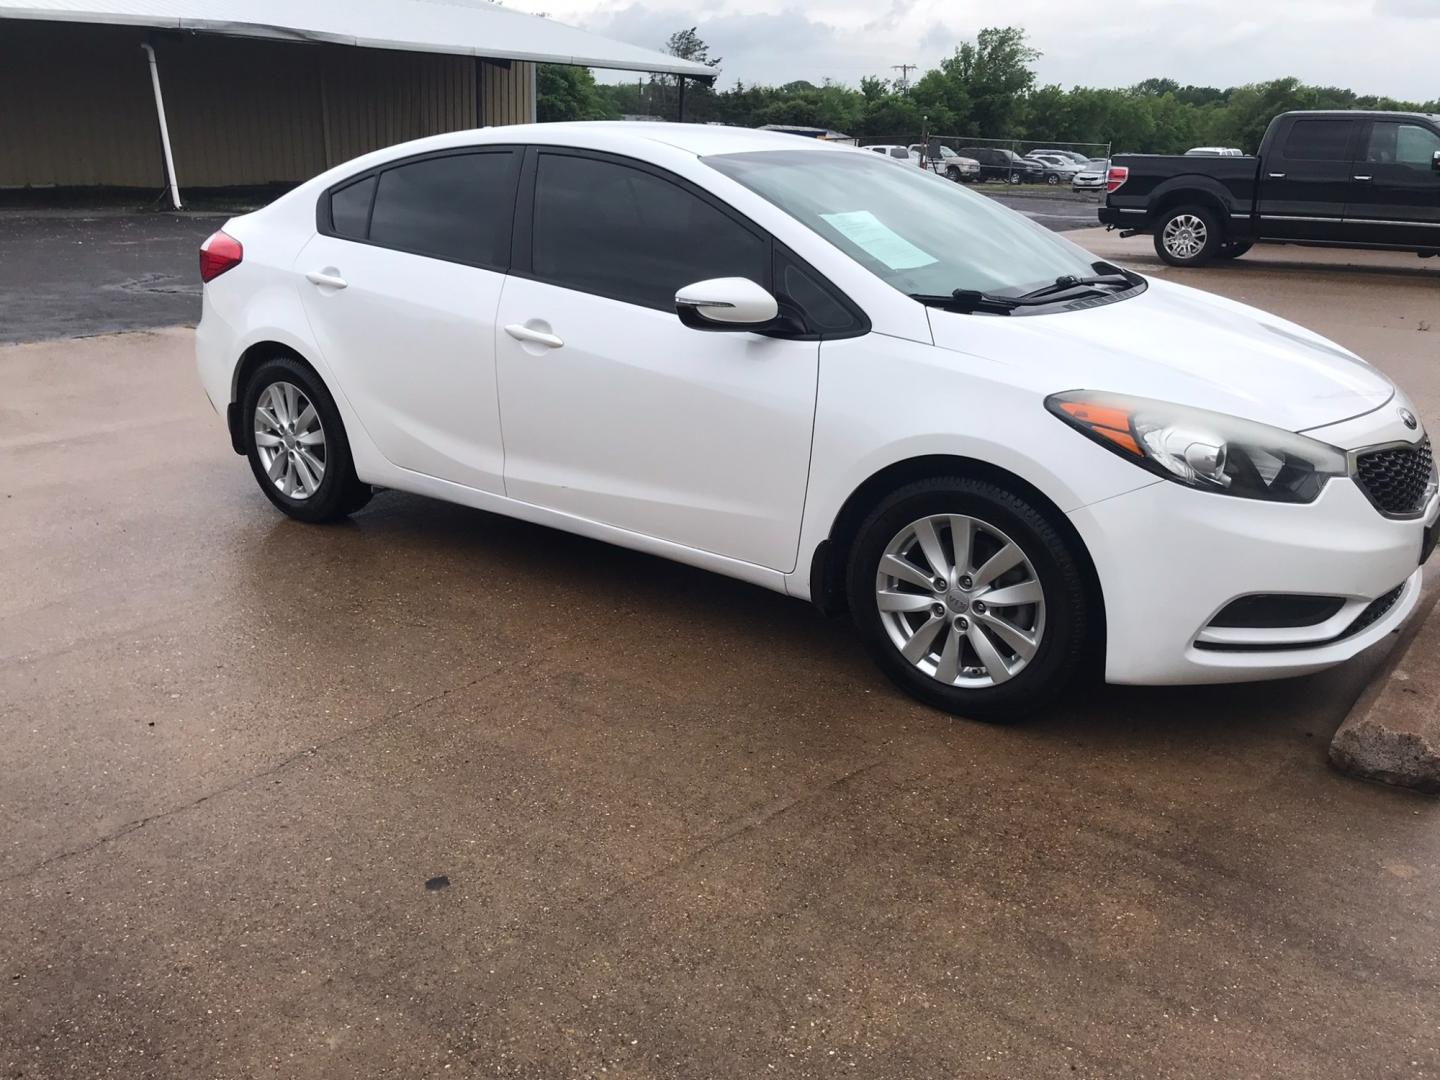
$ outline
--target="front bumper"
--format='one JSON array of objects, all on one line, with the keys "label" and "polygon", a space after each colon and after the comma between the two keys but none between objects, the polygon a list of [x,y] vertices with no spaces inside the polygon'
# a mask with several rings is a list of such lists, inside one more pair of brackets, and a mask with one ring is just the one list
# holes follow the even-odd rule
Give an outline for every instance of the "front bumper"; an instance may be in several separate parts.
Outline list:
[{"label": "front bumper", "polygon": [[[1440,515],[1440,495],[1432,500],[1421,520],[1398,521],[1380,516],[1349,477],[1332,480],[1314,504],[1302,506],[1267,503],[1199,492],[1165,481],[1074,511],[1070,516],[1094,560],[1104,595],[1107,624],[1106,679],[1114,683],[1157,684],[1246,681],[1308,674],[1347,660],[1394,631],[1412,611],[1420,595],[1422,547]],[[1210,623],[1232,600],[1255,594],[1293,594],[1343,597],[1347,604],[1332,626],[1217,633]]]}]

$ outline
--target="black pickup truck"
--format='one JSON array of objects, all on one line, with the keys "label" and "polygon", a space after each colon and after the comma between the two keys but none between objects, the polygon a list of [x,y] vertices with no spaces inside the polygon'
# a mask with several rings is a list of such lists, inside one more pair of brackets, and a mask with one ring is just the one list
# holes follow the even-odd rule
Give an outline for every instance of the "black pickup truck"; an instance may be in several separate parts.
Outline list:
[{"label": "black pickup truck", "polygon": [[1156,253],[1170,265],[1193,266],[1214,258],[1237,258],[1258,242],[1413,251],[1424,257],[1440,255],[1440,115],[1361,111],[1284,113],[1276,117],[1267,128],[1257,156],[1223,157],[1124,155],[1113,157],[1107,181],[1107,200],[1099,212],[1100,223],[1132,233],[1153,233]]}]

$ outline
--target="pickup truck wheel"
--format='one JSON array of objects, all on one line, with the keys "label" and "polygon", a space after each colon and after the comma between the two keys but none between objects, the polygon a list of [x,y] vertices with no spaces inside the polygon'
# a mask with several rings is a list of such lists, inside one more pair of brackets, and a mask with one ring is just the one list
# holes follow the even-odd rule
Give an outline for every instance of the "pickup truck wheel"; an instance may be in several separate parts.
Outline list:
[{"label": "pickup truck wheel", "polygon": [[958,167],[953,165],[947,168],[946,173],[947,178],[954,182],[960,182],[962,178]]},{"label": "pickup truck wheel", "polygon": [[1203,264],[1218,254],[1222,246],[1222,236],[1214,212],[1205,207],[1183,206],[1166,211],[1155,229],[1154,244],[1157,255],[1167,264],[1175,266],[1195,266]]},{"label": "pickup truck wheel", "polygon": [[1218,257],[1226,259],[1236,259],[1247,253],[1253,246],[1252,242],[1233,241],[1224,243],[1217,253]]}]

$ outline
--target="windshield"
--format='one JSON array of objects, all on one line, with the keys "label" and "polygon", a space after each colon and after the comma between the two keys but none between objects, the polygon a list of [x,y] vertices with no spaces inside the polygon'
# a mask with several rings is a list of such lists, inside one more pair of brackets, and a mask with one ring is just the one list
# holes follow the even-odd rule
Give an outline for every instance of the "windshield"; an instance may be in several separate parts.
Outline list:
[{"label": "windshield", "polygon": [[782,150],[711,156],[702,160],[795,218],[898,290],[907,294],[948,294],[957,289],[1018,295],[1067,275],[1081,277],[1096,273],[1093,257],[1055,234],[982,195],[926,171],[896,169],[865,154],[834,150]]}]

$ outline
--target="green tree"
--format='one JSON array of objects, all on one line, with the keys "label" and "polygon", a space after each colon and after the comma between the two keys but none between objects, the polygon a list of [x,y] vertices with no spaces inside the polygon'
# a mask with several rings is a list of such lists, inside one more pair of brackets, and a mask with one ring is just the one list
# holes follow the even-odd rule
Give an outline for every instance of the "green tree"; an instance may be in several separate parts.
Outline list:
[{"label": "green tree", "polygon": [[619,116],[619,111],[612,112],[599,91],[592,72],[587,68],[568,65],[541,64],[536,71],[536,104],[537,120],[544,122],[611,119]]}]

